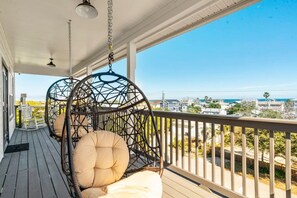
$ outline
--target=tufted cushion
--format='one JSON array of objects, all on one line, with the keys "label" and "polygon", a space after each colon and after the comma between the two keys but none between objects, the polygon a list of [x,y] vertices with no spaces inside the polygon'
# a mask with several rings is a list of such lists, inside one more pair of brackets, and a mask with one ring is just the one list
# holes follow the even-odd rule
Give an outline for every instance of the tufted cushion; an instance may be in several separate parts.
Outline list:
[{"label": "tufted cushion", "polygon": [[144,171],[142,172],[138,172],[126,178],[114,183],[107,186],[107,194],[103,189],[99,188],[91,188],[87,189],[82,192],[82,198],[96,198],[100,197],[105,198],[162,198],[162,181],[159,174],[151,171]]},{"label": "tufted cushion", "polygon": [[105,193],[101,188],[89,188],[82,191],[82,197],[85,198],[97,198],[101,196],[106,195],[106,191]]},{"label": "tufted cushion", "polygon": [[77,144],[75,149],[73,158],[74,162],[74,167],[78,181],[81,186],[85,188],[92,187],[99,187],[113,183],[119,180],[123,175],[128,165],[129,159],[129,154],[127,146],[125,141],[118,135],[112,132],[106,131],[96,131],[87,134],[83,136]]},{"label": "tufted cushion", "polygon": [[[57,117],[54,122],[54,127],[55,135],[59,136],[57,137],[62,137],[63,125],[64,125],[65,117],[65,113],[63,113],[58,116]],[[80,138],[81,137],[86,134],[87,134],[87,131],[82,127],[81,126],[78,130],[78,134]],[[81,116],[81,120],[85,126],[86,124],[87,126],[88,122],[87,119],[84,119],[84,115],[82,118]],[[71,131],[71,134],[75,133],[74,132],[73,128]]]}]

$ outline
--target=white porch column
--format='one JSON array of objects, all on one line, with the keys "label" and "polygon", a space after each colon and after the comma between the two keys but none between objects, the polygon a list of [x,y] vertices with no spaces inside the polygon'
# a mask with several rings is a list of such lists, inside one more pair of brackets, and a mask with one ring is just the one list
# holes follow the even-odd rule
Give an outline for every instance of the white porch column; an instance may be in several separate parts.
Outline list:
[{"label": "white porch column", "polygon": [[136,46],[134,42],[130,41],[127,45],[127,78],[133,82],[135,82],[135,78],[136,64]]},{"label": "white porch column", "polygon": [[88,76],[92,74],[92,68],[90,64],[88,67],[87,65],[86,71],[87,69],[86,75]]},{"label": "white porch column", "polygon": [[[127,45],[127,78],[133,82],[135,82],[135,78],[136,62],[136,46],[134,42],[130,41]],[[133,144],[133,138],[128,138],[129,144]],[[132,94],[128,94],[128,98],[129,100],[135,96]],[[132,128],[128,128],[128,133],[131,134],[132,132]],[[128,120],[130,127],[133,124],[131,120],[130,119]],[[131,118],[132,120],[134,119],[132,118]]]}]

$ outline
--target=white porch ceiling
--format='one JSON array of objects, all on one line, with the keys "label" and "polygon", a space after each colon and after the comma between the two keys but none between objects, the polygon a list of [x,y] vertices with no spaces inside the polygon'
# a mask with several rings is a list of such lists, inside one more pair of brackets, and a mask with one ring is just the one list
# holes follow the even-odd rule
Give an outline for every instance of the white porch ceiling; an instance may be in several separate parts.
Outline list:
[{"label": "white porch ceiling", "polygon": [[[0,22],[3,28],[14,62],[14,71],[18,73],[24,73],[48,75],[65,76],[69,76],[68,51],[68,27],[67,23],[68,19],[72,19],[72,59],[73,71],[76,76],[83,75],[86,71],[85,66],[92,65],[93,69],[106,65],[107,49],[107,0],[91,0],[91,2],[97,9],[99,13],[98,17],[94,19],[84,19],[76,15],[75,10],[76,5],[82,0],[28,0],[24,1],[16,0],[0,0]],[[137,51],[145,49],[170,38],[197,27],[252,4],[259,0],[114,0],[114,39],[115,57],[117,60],[126,56],[126,44],[130,41],[135,42],[137,47]],[[46,66],[51,56],[54,58],[54,63],[58,66],[55,68],[50,68]]]}]

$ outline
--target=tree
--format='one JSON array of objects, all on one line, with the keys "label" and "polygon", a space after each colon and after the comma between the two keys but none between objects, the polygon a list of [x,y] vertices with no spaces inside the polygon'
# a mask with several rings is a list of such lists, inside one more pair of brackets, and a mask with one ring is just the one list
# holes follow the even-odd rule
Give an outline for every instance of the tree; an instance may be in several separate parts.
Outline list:
[{"label": "tree", "polygon": [[[262,153],[261,160],[264,161],[264,157],[265,151],[268,151],[269,149],[269,131],[267,130],[259,130],[259,149]],[[265,118],[276,118],[281,119],[282,117],[280,113],[276,111],[269,109],[267,109],[263,111],[259,114],[260,117]],[[276,142],[277,147],[276,145],[275,149],[276,148],[275,150],[283,150],[278,148],[284,146],[280,143],[278,146]],[[278,134],[280,135],[275,134],[275,139],[280,139],[283,137],[278,137],[284,135],[282,134]],[[282,141],[278,141],[280,142]]]},{"label": "tree", "polygon": [[272,110],[273,109],[265,109],[267,110],[263,110],[259,115],[259,117],[266,118],[282,119],[282,116],[280,112]]},{"label": "tree", "polygon": [[268,99],[270,95],[269,92],[264,92],[263,96],[266,100],[267,104],[267,110],[268,108]]},{"label": "tree", "polygon": [[209,103],[212,102],[212,98],[207,96],[205,96],[204,101],[205,99],[205,103]]},{"label": "tree", "polygon": [[216,102],[212,102],[208,104],[208,108],[219,108],[220,110],[221,106],[219,103]]},{"label": "tree", "polygon": [[285,103],[285,112],[288,112],[286,113],[293,111],[294,104],[292,100],[290,99],[288,99]]},{"label": "tree", "polygon": [[201,107],[199,106],[195,106],[194,103],[189,106],[188,107],[188,112],[193,113],[200,113],[201,111]]},{"label": "tree", "polygon": [[230,115],[235,114],[239,114],[243,116],[251,116],[252,112],[256,107],[256,105],[255,101],[244,101],[241,103],[237,103],[228,109],[227,110],[227,114]]}]

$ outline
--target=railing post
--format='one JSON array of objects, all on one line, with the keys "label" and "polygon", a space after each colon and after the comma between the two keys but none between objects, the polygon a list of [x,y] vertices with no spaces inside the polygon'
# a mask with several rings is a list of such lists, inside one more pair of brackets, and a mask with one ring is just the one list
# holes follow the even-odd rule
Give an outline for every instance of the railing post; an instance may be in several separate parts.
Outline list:
[{"label": "railing post", "polygon": [[184,136],[185,135],[184,128],[184,119],[181,120],[182,124],[182,137],[181,138],[182,142],[181,157],[182,167],[184,170],[185,162],[185,156],[184,141],[185,141]]},{"label": "railing post", "polygon": [[17,112],[18,106],[15,105],[14,114],[15,112],[15,126],[17,126]]},{"label": "railing post", "polygon": [[176,157],[175,162],[176,160],[176,166],[179,166],[179,145],[178,140],[179,142],[178,137],[178,121],[179,123],[178,119],[175,119],[176,123],[174,124],[176,124],[175,129],[176,127],[175,132],[175,136],[176,142],[175,140],[176,144]]},{"label": "railing post", "polygon": [[286,170],[286,198],[291,198],[291,136],[290,132],[286,132],[286,140],[285,147],[286,145],[285,154],[286,158],[285,162]]},{"label": "railing post", "polygon": [[22,113],[21,108],[18,108],[19,116],[19,128],[22,128]]},{"label": "railing post", "polygon": [[258,159],[259,145],[258,147],[259,144],[258,129],[254,129],[254,176],[255,192],[255,198],[258,198],[259,196],[259,159]]},{"label": "railing post", "polygon": [[270,133],[270,137],[269,152],[269,156],[270,172],[269,170],[270,176],[270,198],[274,198],[275,196],[274,182],[275,180],[275,172],[274,168],[275,170],[274,159],[275,154],[274,145],[274,133],[271,129]]},{"label": "railing post", "polygon": [[212,170],[212,182],[215,182],[215,125],[213,122],[211,125],[211,138],[212,136],[211,145],[211,154],[212,152],[211,156]]},{"label": "railing post", "polygon": [[196,121],[195,124],[195,174],[198,175],[199,175],[199,162],[198,157],[199,159],[198,154],[199,150],[198,137],[199,133],[198,132],[199,128],[198,125],[198,121]]},{"label": "railing post", "polygon": [[207,176],[207,150],[206,152],[207,146],[207,137],[206,122],[203,122],[203,176],[206,180]]},{"label": "railing post", "polygon": [[242,129],[242,181],[243,195],[245,196],[247,195],[246,188],[246,179],[247,175],[246,158],[246,129],[244,126]]},{"label": "railing post", "polygon": [[235,154],[234,150],[235,144],[234,129],[234,126],[231,126],[230,132],[231,140],[231,151],[230,155],[231,161],[231,190],[235,191]]},{"label": "railing post", "polygon": [[224,143],[225,139],[224,141],[224,126],[222,125],[220,126],[221,136],[221,147],[220,151],[221,163],[221,184],[224,188],[225,184],[225,162],[224,164],[225,158]]},{"label": "railing post", "polygon": [[192,121],[188,120],[188,171],[190,172],[192,171],[191,168],[192,170],[191,165],[191,142],[192,144],[191,140],[192,136],[191,138],[191,122]]}]

